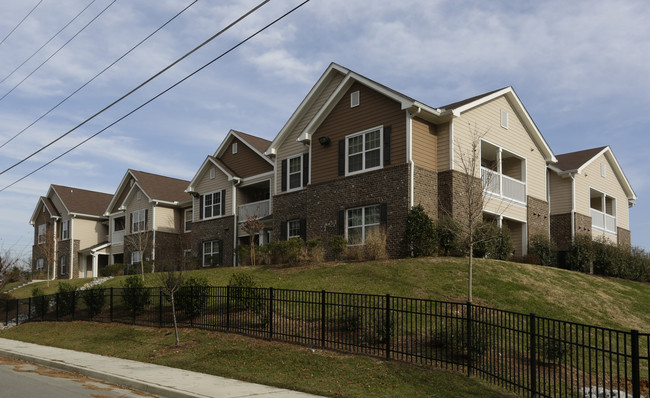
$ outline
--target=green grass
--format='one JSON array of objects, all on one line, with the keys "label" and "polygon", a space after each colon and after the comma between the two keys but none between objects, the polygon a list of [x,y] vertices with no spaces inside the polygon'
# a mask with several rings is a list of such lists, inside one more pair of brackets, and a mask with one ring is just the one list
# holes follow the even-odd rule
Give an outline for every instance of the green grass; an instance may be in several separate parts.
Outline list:
[{"label": "green grass", "polygon": [[[474,303],[507,310],[625,330],[634,329],[650,331],[650,284],[590,275],[548,267],[491,260],[476,260],[474,268]],[[423,258],[382,261],[378,262],[336,263],[288,268],[265,266],[193,270],[191,275],[206,277],[213,286],[225,286],[234,272],[250,273],[263,287],[379,294],[465,302],[467,295],[467,259],[457,258]],[[34,286],[40,287],[47,293],[54,293],[58,282],[52,281],[48,289],[45,282],[29,285],[11,293],[16,297],[29,297]],[[147,286],[156,286],[161,284],[156,274],[145,274]],[[124,277],[118,277],[104,284],[105,287],[120,287]],[[71,280],[74,285],[81,285],[88,280]]]},{"label": "green grass", "polygon": [[238,336],[192,329],[181,330],[181,346],[173,346],[174,336],[166,329],[158,329],[109,324],[78,322],[45,323],[28,323],[0,333],[0,337],[152,363],[302,391],[320,395],[342,397],[411,397],[415,396],[444,397],[452,395],[456,397],[508,397],[515,396],[475,378],[469,378],[456,372],[440,370],[408,364],[318,350]]}]

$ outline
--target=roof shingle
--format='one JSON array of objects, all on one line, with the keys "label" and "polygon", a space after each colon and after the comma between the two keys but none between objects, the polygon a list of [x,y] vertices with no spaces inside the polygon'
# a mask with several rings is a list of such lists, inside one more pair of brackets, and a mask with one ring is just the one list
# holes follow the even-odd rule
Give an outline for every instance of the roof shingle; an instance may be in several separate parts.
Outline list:
[{"label": "roof shingle", "polygon": [[63,202],[69,212],[74,213],[96,216],[101,217],[112,198],[113,195],[101,192],[93,191],[53,184],[52,187]]},{"label": "roof shingle", "polygon": [[167,202],[185,202],[190,200],[191,198],[189,194],[184,191],[190,183],[190,181],[154,174],[136,170],[130,170],[133,175],[144,192],[153,200],[159,200]]},{"label": "roof shingle", "polygon": [[599,147],[590,149],[573,152],[564,154],[556,155],[558,162],[554,166],[564,171],[575,170],[579,169],[583,165],[607,147],[603,146],[604,147]]}]

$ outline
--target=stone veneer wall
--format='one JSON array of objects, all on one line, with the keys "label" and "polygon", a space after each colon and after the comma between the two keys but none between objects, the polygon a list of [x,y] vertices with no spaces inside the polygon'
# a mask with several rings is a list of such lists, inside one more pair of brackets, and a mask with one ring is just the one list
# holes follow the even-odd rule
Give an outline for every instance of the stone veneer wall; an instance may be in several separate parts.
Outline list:
[{"label": "stone veneer wall", "polygon": [[414,169],[414,206],[420,204],[424,207],[425,211],[432,219],[437,220],[439,216],[438,213],[439,202],[438,193],[438,173],[430,170],[419,167],[416,165]]},{"label": "stone veneer wall", "polygon": [[404,233],[406,219],[409,209],[409,164],[395,166],[309,186],[299,191],[277,195],[273,197],[273,225],[272,240],[276,241],[281,239],[281,222],[302,218],[306,219],[306,240],[320,238],[326,243],[333,236],[338,235],[338,211],[356,207],[383,203],[387,203],[387,223],[386,227],[387,243],[387,251],[390,257],[397,257],[399,253],[399,245]]},{"label": "stone veneer wall", "polygon": [[617,243],[619,246],[624,247],[631,248],[631,231],[623,228],[617,227]]},{"label": "stone veneer wall", "polygon": [[550,225],[549,214],[549,203],[529,196],[527,198],[527,213],[528,237],[535,235],[541,235],[549,237],[549,229]]},{"label": "stone veneer wall", "polygon": [[223,249],[222,258],[223,262],[222,266],[233,266],[234,223],[234,216],[225,217],[208,220],[203,220],[192,222],[191,243],[192,255],[199,257],[199,267],[203,266],[201,257],[202,253],[202,245],[204,241],[221,240]]}]

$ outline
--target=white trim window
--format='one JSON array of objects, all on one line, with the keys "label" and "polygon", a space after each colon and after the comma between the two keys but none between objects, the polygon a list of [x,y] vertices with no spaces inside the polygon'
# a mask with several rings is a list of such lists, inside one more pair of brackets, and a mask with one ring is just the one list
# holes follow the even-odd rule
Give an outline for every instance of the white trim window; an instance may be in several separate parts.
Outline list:
[{"label": "white trim window", "polygon": [[193,210],[191,209],[186,209],[184,212],[184,232],[190,232],[191,230],[193,214]]},{"label": "white trim window", "polygon": [[184,249],[183,252],[183,257],[188,258],[186,257],[191,257],[192,255],[192,250],[190,249]]},{"label": "white trim window", "polygon": [[346,235],[349,245],[357,245],[364,244],[370,233],[379,230],[381,222],[381,205],[374,205],[350,209],[346,211],[347,216],[346,231]]},{"label": "white trim window", "polygon": [[202,266],[205,267],[217,265],[219,264],[219,241],[215,240],[213,241],[209,241],[203,242],[203,255]]},{"label": "white trim window", "polygon": [[141,209],[143,210],[138,210],[131,213],[131,232],[134,233],[142,232],[146,230],[146,209]]},{"label": "white trim window", "polygon": [[69,239],[69,226],[70,220],[67,220],[62,222],[62,234],[61,238],[62,240],[66,240]]},{"label": "white trim window", "polygon": [[500,124],[502,128],[508,129],[508,123],[509,115],[507,110],[503,109],[501,109],[500,114]]},{"label": "white trim window", "polygon": [[288,190],[298,189],[302,187],[302,168],[303,156],[304,155],[300,154],[293,157],[288,158],[287,162],[288,166],[287,179],[287,184]]},{"label": "white trim window", "polygon": [[217,191],[203,195],[203,206],[202,210],[203,214],[203,218],[206,219],[221,216],[221,191]]},{"label": "white trim window", "polygon": [[36,263],[36,267],[37,271],[43,271],[45,263],[44,258],[38,258]]},{"label": "white trim window", "polygon": [[38,244],[46,243],[45,242],[46,228],[46,224],[42,224],[38,226],[38,236],[37,240]]},{"label": "white trim window", "polygon": [[301,238],[301,223],[300,219],[295,219],[297,220],[291,220],[287,222],[287,239],[297,238]]},{"label": "white trim window", "polygon": [[142,258],[142,252],[140,251],[135,251],[131,252],[131,264],[137,264],[141,262]]},{"label": "white trim window", "polygon": [[350,135],[345,138],[346,154],[345,163],[346,161],[346,175],[354,174],[381,168],[383,164],[383,127],[377,127]]},{"label": "white trim window", "polygon": [[233,155],[238,153],[238,144],[237,142],[233,142],[232,145],[232,153]]},{"label": "white trim window", "polygon": [[59,263],[60,275],[67,275],[68,258],[67,255],[62,255],[59,260]]}]

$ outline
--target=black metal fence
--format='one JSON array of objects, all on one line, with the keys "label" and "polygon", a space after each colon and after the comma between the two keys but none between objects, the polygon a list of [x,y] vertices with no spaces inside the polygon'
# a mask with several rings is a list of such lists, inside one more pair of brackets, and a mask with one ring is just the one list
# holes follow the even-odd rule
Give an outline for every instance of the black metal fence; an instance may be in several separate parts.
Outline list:
[{"label": "black metal fence", "polygon": [[[260,338],[447,368],[477,376],[525,396],[538,397],[597,396],[605,389],[627,394],[635,398],[648,396],[650,334],[599,327],[490,308],[472,304],[389,296],[296,290],[229,287],[186,287],[175,295],[176,313],[179,326],[239,333]],[[4,315],[4,322],[89,320],[100,322],[115,322],[167,328],[172,325],[171,303],[160,288],[130,290],[111,288],[4,301],[0,301],[0,314]]]}]

